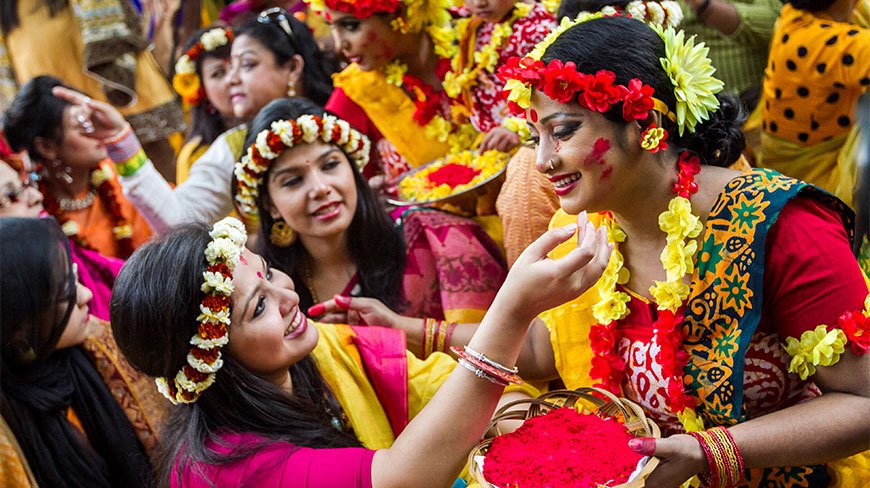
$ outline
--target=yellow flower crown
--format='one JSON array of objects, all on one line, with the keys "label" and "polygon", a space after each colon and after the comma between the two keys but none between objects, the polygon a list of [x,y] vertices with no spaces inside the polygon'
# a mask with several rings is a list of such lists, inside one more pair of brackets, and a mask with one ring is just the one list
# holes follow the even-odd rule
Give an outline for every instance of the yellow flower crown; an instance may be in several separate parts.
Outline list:
[{"label": "yellow flower crown", "polygon": [[175,65],[175,72],[172,82],[173,87],[187,105],[192,106],[198,105],[204,101],[206,97],[196,70],[196,61],[203,53],[213,51],[230,43],[233,39],[233,31],[229,28],[215,28],[207,31],[201,35],[200,40],[178,59]]},{"label": "yellow flower crown", "polygon": [[221,348],[228,343],[228,330],[230,323],[230,298],[234,289],[232,272],[238,263],[247,239],[243,224],[235,218],[227,217],[214,225],[210,233],[212,240],[203,251],[208,264],[203,274],[203,282],[201,288],[206,295],[200,304],[197,333],[192,336],[189,343],[191,347],[187,356],[187,364],[180,369],[173,379],[162,377],[155,379],[158,391],[174,404],[195,402],[204,390],[214,383],[216,372],[222,367]]},{"label": "yellow flower crown", "polygon": [[[686,39],[684,31],[676,31],[673,27],[665,27],[654,24],[650,26],[663,40],[665,47],[665,57],[660,59],[661,64],[673,86],[677,103],[674,112],[658,99],[654,108],[676,123],[680,135],[694,132],[697,125],[709,118],[709,114],[719,108],[719,102],[716,96],[724,87],[723,82],[713,76],[715,70],[708,55],[709,49],[702,42],[695,45],[695,36]],[[547,50],[565,31],[590,20],[613,16],[600,12],[581,12],[575,19],[563,18],[558,27],[536,46],[527,57],[534,61],[540,61]],[[527,108],[530,102],[532,85],[517,79],[509,79],[504,86],[508,100],[516,103],[522,108]]]},{"label": "yellow flower crown", "polygon": [[356,165],[361,172],[369,160],[370,148],[370,139],[351,127],[347,122],[331,115],[318,116],[314,115],[304,115],[295,120],[279,120],[272,123],[269,129],[261,131],[240,161],[235,164],[234,172],[237,182],[237,194],[235,198],[240,212],[245,216],[250,218],[258,215],[257,199],[264,175],[274,161],[286,149],[303,144],[309,144],[318,140],[339,146]]}]

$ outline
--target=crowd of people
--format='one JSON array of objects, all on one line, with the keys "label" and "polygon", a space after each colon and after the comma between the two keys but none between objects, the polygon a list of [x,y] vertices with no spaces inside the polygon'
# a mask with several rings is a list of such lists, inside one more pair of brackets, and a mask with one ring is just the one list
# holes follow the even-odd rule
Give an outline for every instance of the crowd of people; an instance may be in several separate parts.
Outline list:
[{"label": "crowd of people", "polygon": [[[0,6],[0,485],[11,487],[185,486],[444,487],[474,484],[465,464],[497,407],[559,388],[596,387],[636,402],[662,430],[662,438],[632,438],[629,449],[660,460],[644,482],[648,487],[863,487],[870,484],[870,103],[870,3],[866,0],[242,0],[234,1],[10,0]],[[398,182],[436,160],[467,151],[509,157],[503,176],[445,203],[402,201]]]}]

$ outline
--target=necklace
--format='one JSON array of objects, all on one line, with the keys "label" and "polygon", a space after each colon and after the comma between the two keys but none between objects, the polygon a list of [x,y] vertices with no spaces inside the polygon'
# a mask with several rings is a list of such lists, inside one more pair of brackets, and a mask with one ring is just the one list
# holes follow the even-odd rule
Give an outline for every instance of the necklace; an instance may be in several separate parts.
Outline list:
[{"label": "necklace", "polygon": [[307,259],[302,268],[303,276],[305,280],[305,284],[309,290],[312,298],[312,303],[314,304],[321,303],[317,296],[311,272],[311,267],[310,263]]},{"label": "necklace", "polygon": [[89,207],[94,203],[95,193],[93,189],[89,189],[86,195],[80,198],[58,198],[58,203],[62,211],[78,211]]},{"label": "necklace", "polygon": [[[694,238],[699,236],[702,229],[700,218],[692,214],[690,196],[699,190],[693,177],[700,172],[700,160],[685,150],[678,159],[678,178],[673,190],[676,194],[658,220],[660,228],[667,236],[667,243],[660,256],[662,265],[668,275],[666,281],[656,281],[649,290],[657,305],[659,315],[653,326],[653,344],[659,351],[654,358],[660,365],[663,377],[667,383],[667,408],[676,415],[687,431],[703,430],[703,423],[694,410],[697,402],[686,390],[683,381],[683,371],[689,359],[689,355],[680,349],[684,340],[681,324],[683,316],[679,312],[691,289],[682,280],[694,272],[693,257],[698,247]],[[614,247],[610,261],[599,283],[599,300],[593,307],[593,314],[598,323],[590,328],[589,338],[593,355],[590,375],[600,387],[620,395],[626,366],[616,350],[622,333],[618,330],[618,322],[630,314],[627,305],[630,299],[627,293],[617,290],[617,285],[628,283],[630,275],[624,264],[624,256]],[[611,214],[606,214],[604,224],[608,232],[609,241],[615,244],[625,241],[626,235]]]}]

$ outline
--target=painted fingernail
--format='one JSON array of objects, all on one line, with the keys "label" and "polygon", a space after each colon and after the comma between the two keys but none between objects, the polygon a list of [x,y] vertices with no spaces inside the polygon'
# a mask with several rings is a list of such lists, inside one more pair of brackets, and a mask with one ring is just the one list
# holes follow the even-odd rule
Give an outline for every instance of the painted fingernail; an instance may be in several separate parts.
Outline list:
[{"label": "painted fingernail", "polygon": [[319,303],[314,305],[308,309],[308,315],[314,317],[320,316],[324,314],[326,310],[325,304]]},{"label": "painted fingernail", "polygon": [[645,455],[653,455],[655,452],[655,445],[656,443],[654,438],[636,438],[630,440],[628,444],[630,449],[638,453]]},{"label": "painted fingernail", "polygon": [[350,303],[350,298],[340,295],[335,295],[334,300],[339,309],[348,310]]}]

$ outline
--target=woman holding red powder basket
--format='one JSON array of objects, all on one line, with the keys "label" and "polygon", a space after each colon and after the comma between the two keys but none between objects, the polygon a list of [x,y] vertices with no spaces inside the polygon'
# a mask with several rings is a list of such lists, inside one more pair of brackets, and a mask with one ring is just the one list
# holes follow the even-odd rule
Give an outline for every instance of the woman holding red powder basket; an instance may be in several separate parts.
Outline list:
[{"label": "woman holding red powder basket", "polygon": [[[868,287],[850,250],[853,213],[834,197],[810,185],[768,170],[732,171],[725,168],[739,157],[744,146],[739,105],[734,98],[717,94],[722,88],[703,47],[670,28],[650,27],[631,18],[586,14],[556,30],[524,59],[514,59],[500,72],[515,110],[526,117],[537,152],[536,167],[552,181],[562,205],[550,224],[555,229],[585,210],[616,246],[602,279],[584,296],[539,316],[548,328],[531,327],[526,349],[539,367],[522,369],[525,379],[560,377],[569,388],[595,385],[631,399],[643,406],[669,437],[632,440],[630,448],[661,459],[645,486],[674,487],[697,475],[710,486],[770,486],[783,487],[866,486],[870,473],[863,455],[844,459],[870,449],[870,331]],[[566,250],[556,249],[550,256],[562,256]]]}]

